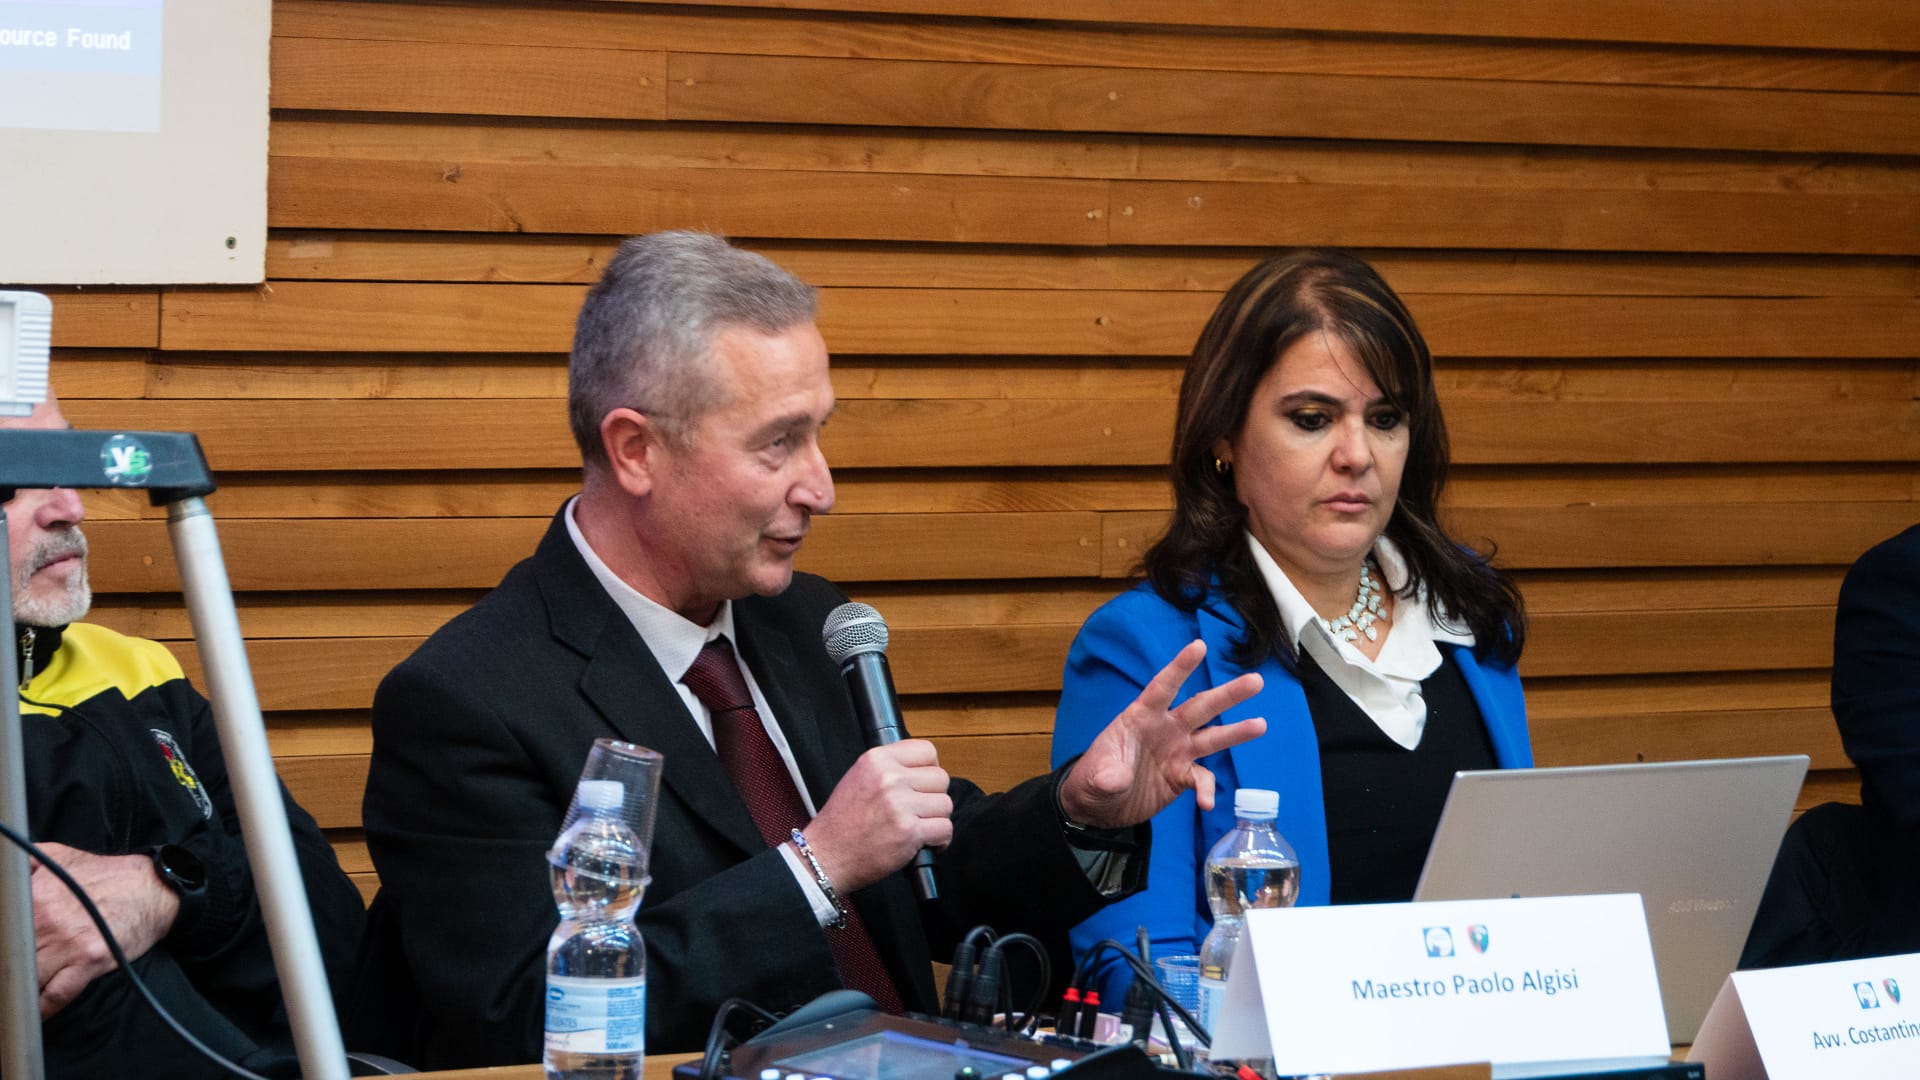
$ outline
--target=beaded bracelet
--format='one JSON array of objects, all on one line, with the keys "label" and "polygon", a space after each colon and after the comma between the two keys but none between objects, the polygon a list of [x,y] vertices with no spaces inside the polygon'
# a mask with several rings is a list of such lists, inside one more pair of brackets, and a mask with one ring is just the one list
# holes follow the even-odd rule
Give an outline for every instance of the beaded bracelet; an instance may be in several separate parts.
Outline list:
[{"label": "beaded bracelet", "polygon": [[826,925],[832,929],[844,929],[847,924],[847,910],[800,829],[795,828],[789,832],[792,844],[811,869],[816,884],[835,911],[835,918]]}]

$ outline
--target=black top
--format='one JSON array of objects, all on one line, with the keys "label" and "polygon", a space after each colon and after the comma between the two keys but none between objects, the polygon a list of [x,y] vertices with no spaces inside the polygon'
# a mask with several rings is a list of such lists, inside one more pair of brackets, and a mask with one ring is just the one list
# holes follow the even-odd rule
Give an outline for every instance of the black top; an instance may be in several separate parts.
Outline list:
[{"label": "black top", "polygon": [[[165,659],[159,646],[84,624],[33,630],[34,677],[23,687],[21,699],[34,705],[21,726],[30,835],[103,856],[142,855],[163,845],[201,865],[206,877],[197,893],[184,894],[169,934],[130,964],[167,1010],[204,1041],[252,1071],[277,1076],[299,1075],[267,931],[241,834],[239,815],[211,706]],[[139,997],[125,970],[105,971],[42,1027],[47,1076],[73,1080],[138,1076],[208,1076],[208,1063],[178,1038]],[[278,785],[320,953],[334,986],[343,986],[365,921],[362,902],[315,821]]]},{"label": "black top", "polygon": [[1421,685],[1428,716],[1418,748],[1409,751],[1392,740],[1303,650],[1299,655],[1299,674],[1318,739],[1327,825],[1332,903],[1402,902],[1412,899],[1455,771],[1497,768],[1493,748],[1479,708],[1451,655],[1456,646],[1439,644],[1445,660]]},{"label": "black top", "polygon": [[1835,624],[1831,695],[1832,710],[1848,757],[1857,766],[1861,779],[1861,803],[1909,839],[1909,851],[1920,850],[1920,725],[1914,722],[1920,715],[1920,524],[1868,550],[1848,571],[1840,589]]}]

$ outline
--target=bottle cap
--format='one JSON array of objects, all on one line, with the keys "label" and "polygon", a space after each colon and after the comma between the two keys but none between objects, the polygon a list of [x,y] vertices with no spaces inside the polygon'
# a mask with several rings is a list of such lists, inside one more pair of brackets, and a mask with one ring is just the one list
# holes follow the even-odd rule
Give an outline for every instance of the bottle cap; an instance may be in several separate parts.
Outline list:
[{"label": "bottle cap", "polygon": [[1235,793],[1235,815],[1242,818],[1269,819],[1276,817],[1279,803],[1279,794],[1275,790],[1252,788],[1238,788]]},{"label": "bottle cap", "polygon": [[577,785],[576,797],[581,809],[594,811],[617,810],[622,807],[624,800],[624,786],[622,782],[614,780],[580,780]]}]

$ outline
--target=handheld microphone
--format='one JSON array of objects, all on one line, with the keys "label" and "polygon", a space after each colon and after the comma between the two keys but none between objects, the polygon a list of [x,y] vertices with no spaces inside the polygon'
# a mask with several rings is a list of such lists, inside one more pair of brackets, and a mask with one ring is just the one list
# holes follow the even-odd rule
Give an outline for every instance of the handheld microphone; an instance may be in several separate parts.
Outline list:
[{"label": "handheld microphone", "polygon": [[[891,745],[906,736],[885,652],[889,634],[884,618],[871,606],[851,601],[835,608],[826,619],[822,634],[827,653],[840,668],[848,687],[855,713],[867,735],[869,746]],[[932,850],[923,847],[911,861],[916,890],[923,902],[939,898],[933,869],[934,857]]]}]

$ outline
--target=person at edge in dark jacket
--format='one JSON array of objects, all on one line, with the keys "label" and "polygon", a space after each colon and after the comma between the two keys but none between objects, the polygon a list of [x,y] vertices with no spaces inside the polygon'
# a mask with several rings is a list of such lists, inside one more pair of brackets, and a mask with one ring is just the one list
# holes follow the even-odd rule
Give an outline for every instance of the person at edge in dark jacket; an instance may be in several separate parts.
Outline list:
[{"label": "person at edge in dark jacket", "polygon": [[1754,919],[1740,967],[1763,968],[1877,957],[1920,951],[1920,523],[1863,553],[1846,574],[1837,599],[1830,706],[1847,756],[1861,774],[1860,804],[1830,802],[1811,808],[1788,829]]},{"label": "person at edge in dark jacket", "polygon": [[[163,645],[79,621],[91,607],[82,502],[71,488],[22,490],[6,505],[30,838],[75,877],[100,909],[134,968],[166,1008],[194,1034],[227,1058],[268,1075],[296,1075],[293,1044],[210,707]],[[217,1069],[170,1030],[136,992],[75,897],[54,875],[36,863],[31,877],[46,1074],[52,1078],[209,1075]],[[301,870],[332,985],[342,985],[364,921],[363,905],[316,823],[283,792]],[[0,420],[4,428],[66,429],[58,401],[51,397],[27,418]]]}]

